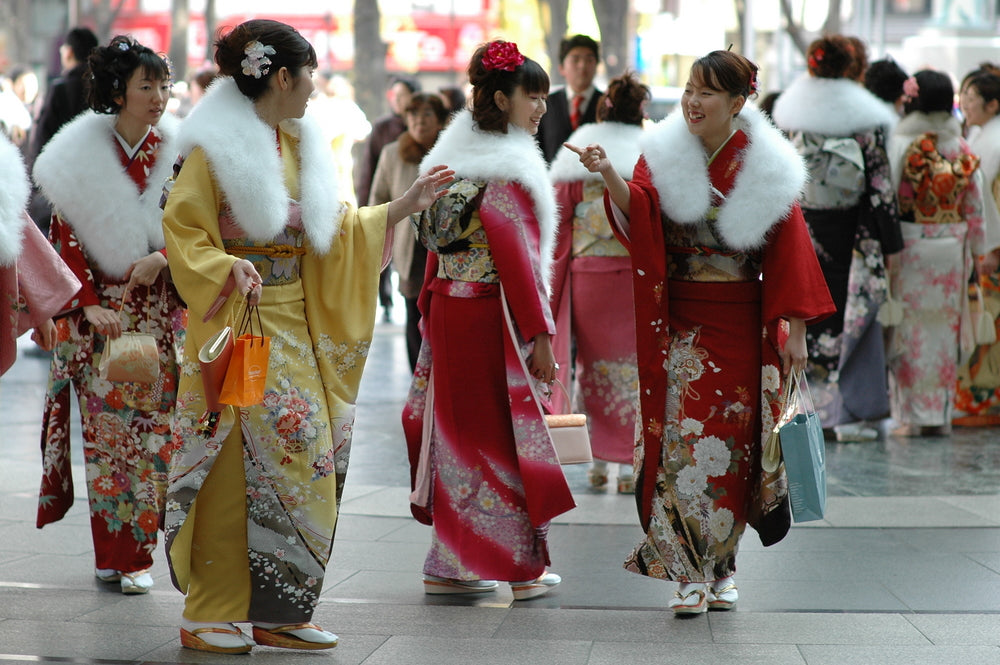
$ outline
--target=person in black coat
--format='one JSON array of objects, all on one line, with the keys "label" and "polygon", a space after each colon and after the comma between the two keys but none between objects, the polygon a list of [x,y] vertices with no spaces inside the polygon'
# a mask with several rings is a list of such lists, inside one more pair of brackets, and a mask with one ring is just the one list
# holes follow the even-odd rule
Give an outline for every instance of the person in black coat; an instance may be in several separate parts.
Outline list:
[{"label": "person in black coat", "polygon": [[[553,159],[563,143],[579,125],[596,121],[597,102],[602,93],[593,84],[599,59],[599,44],[589,36],[579,34],[563,39],[560,45],[559,56],[559,73],[566,79],[566,86],[548,95],[548,110],[542,119],[536,138],[548,163]],[[579,95],[579,103],[573,100]],[[574,104],[577,108],[574,114]]]},{"label": "person in black coat", "polygon": [[[36,157],[61,127],[87,108],[84,76],[88,55],[99,43],[93,31],[85,27],[75,27],[68,32],[59,50],[63,69],[62,75],[51,83],[31,132],[27,157],[29,173]],[[37,190],[33,190],[28,212],[43,232],[47,233],[51,212],[50,204]]]}]

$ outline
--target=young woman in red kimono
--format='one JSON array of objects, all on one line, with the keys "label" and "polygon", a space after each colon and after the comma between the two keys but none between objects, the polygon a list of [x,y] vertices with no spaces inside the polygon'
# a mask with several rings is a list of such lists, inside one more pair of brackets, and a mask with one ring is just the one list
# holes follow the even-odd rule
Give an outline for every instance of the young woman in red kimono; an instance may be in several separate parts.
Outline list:
[{"label": "young woman in red kimono", "polygon": [[533,138],[545,109],[549,78],[537,63],[522,57],[513,43],[495,41],[476,50],[468,69],[473,88],[472,109],[456,115],[421,165],[446,164],[457,173],[448,194],[420,216],[418,234],[430,253],[422,295],[424,339],[403,417],[414,482],[411,510],[419,521],[433,526],[432,543],[423,568],[425,591],[431,594],[478,593],[498,589],[497,580],[509,581],[516,600],[544,595],[561,581],[558,575],[545,572],[548,561],[546,534],[551,519],[575,506],[553,448],[536,391],[554,380],[556,368],[550,340],[554,327],[549,306],[548,282],[556,227],[556,209],[543,158]]},{"label": "young woman in red kimono", "polygon": [[[166,267],[159,198],[177,153],[171,145],[174,124],[164,113],[170,89],[170,70],[164,59],[127,36],[117,36],[107,46],[94,49],[88,62],[90,112],[83,113],[53,136],[34,164],[34,178],[54,209],[49,235],[57,250],[84,285],[66,306],[72,313],[58,320],[58,343],[53,354],[43,422],[43,475],[37,522],[39,527],[61,519],[73,502],[69,430],[71,385],[75,389],[82,417],[88,495],[98,580],[120,583],[123,593],[146,593],[153,584],[149,569],[163,509],[166,477],[171,454],[170,423],[176,396],[177,372],[176,349],[180,344],[186,314]],[[156,337],[162,382],[151,389],[140,384],[112,383],[99,377],[98,367],[107,342],[125,331],[148,331]]]},{"label": "young woman in red kimono", "polygon": [[639,366],[641,431],[636,449],[636,500],[646,537],[624,563],[629,571],[682,583],[669,606],[680,615],[734,607],[739,595],[733,578],[739,541],[749,520],[767,545],[782,539],[789,526],[785,477],[765,477],[760,470],[762,432],[769,432],[778,416],[782,377],[802,370],[806,364],[805,324],[829,315],[834,308],[796,200],[805,178],[804,165],[792,147],[758,110],[744,104],[756,90],[756,65],[729,51],[716,51],[695,61],[678,110],[643,136],[641,158],[629,183],[620,178],[600,145],[575,148],[585,166],[606,179],[608,213],[632,256]]},{"label": "young woman in red kimono", "polygon": [[[556,155],[549,170],[561,214],[554,273],[552,307],[558,329],[553,344],[560,367],[559,378],[574,403],[573,410],[587,413],[594,463],[588,474],[591,487],[601,491],[607,486],[609,462],[618,465],[617,492],[627,494],[635,490],[632,466],[638,389],[634,311],[630,295],[632,274],[628,250],[616,239],[606,216],[603,200],[604,180],[583,167],[575,153],[564,145]],[[609,158],[622,178],[630,178],[640,153],[639,145],[649,89],[629,73],[611,81],[603,98],[598,102],[597,122],[582,124],[567,140],[574,145],[600,144],[608,147]],[[566,412],[560,389],[553,393],[553,408],[559,413]]]}]

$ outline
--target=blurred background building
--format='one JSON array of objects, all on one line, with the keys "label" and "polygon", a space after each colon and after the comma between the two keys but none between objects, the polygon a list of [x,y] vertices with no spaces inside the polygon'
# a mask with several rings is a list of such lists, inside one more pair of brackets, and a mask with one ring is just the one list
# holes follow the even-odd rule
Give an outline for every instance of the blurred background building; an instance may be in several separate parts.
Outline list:
[{"label": "blurred background building", "polygon": [[550,58],[563,34],[588,33],[602,42],[602,61],[598,85],[629,68],[654,87],[665,109],[683,81],[692,59],[713,49],[731,46],[761,64],[763,92],[780,89],[805,68],[802,52],[812,38],[824,32],[842,32],[860,37],[869,44],[871,60],[890,53],[910,72],[929,64],[959,77],[982,60],[998,59],[996,31],[997,0],[297,0],[278,4],[272,0],[0,0],[0,72],[20,64],[34,69],[43,85],[58,73],[57,47],[68,27],[82,23],[94,29],[103,41],[120,32],[131,33],[141,42],[170,55],[180,82],[211,59],[211,37],[218,29],[254,17],[276,18],[296,26],[317,49],[323,69],[342,74],[353,84],[358,103],[370,118],[385,112],[384,82],[395,72],[417,77],[426,89],[462,84],[469,55],[478,43],[500,36],[518,43],[524,52],[550,68],[555,84],[561,82]]}]

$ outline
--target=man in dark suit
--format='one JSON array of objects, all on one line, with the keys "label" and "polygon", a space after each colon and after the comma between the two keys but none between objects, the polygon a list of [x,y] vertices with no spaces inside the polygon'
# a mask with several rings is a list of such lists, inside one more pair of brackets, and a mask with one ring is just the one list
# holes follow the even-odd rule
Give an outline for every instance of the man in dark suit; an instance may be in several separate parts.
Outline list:
[{"label": "man in dark suit", "polygon": [[[30,172],[35,159],[47,143],[61,127],[87,108],[84,76],[89,54],[99,44],[96,35],[87,27],[75,27],[68,32],[59,50],[63,74],[51,83],[31,133],[27,161]],[[50,206],[43,196],[35,190],[29,205],[29,213],[39,227],[46,232],[49,226]]]},{"label": "man in dark suit", "polygon": [[543,151],[546,161],[550,163],[564,142],[579,125],[595,121],[598,100],[602,93],[594,87],[593,82],[599,60],[599,44],[589,36],[579,34],[561,40],[559,54],[559,71],[566,81],[565,87],[552,92],[548,97],[548,109],[541,122],[536,138]]}]

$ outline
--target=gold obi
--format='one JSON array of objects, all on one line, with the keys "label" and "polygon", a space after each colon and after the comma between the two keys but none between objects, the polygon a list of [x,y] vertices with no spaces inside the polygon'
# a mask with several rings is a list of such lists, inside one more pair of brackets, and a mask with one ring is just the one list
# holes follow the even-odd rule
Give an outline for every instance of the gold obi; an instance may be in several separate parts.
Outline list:
[{"label": "gold obi", "polygon": [[468,250],[445,254],[439,254],[438,278],[456,281],[487,283],[499,283],[499,277],[494,263],[486,234],[483,228],[477,211],[473,213],[468,227],[461,237],[469,240],[470,244]]},{"label": "gold obi", "polygon": [[274,286],[293,283],[300,278],[301,257],[306,253],[304,246],[304,231],[299,228],[287,227],[274,238],[263,242],[255,242],[243,237],[222,240],[227,253],[249,260],[261,276],[263,286]]}]

